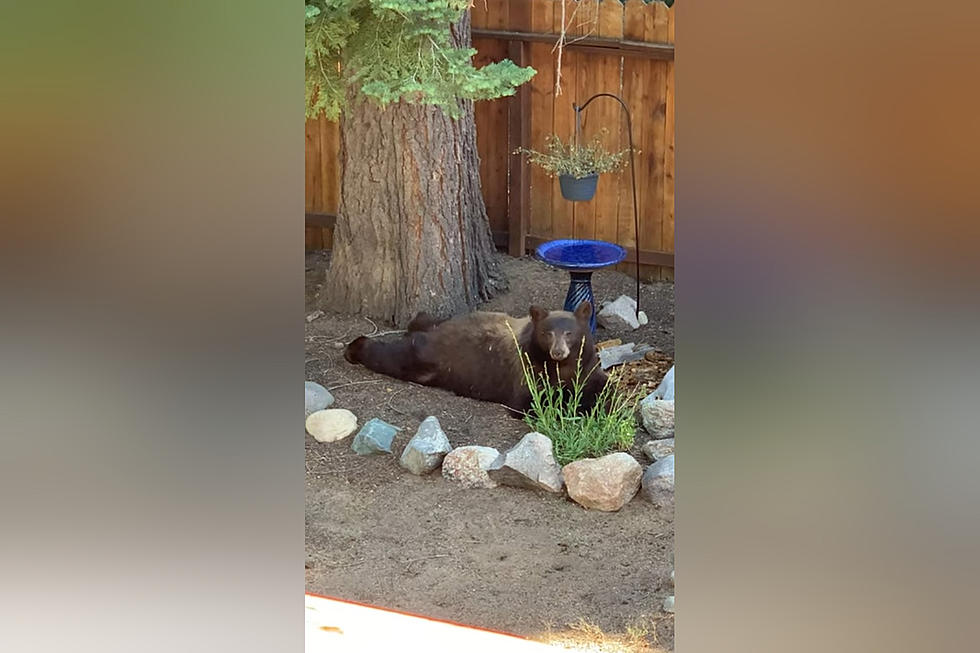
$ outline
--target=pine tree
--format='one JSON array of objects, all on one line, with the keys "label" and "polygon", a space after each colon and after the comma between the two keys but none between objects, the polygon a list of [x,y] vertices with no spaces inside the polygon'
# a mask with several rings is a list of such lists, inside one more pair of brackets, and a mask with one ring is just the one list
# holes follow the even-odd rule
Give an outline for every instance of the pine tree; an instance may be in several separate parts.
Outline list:
[{"label": "pine tree", "polygon": [[403,327],[419,310],[446,316],[468,309],[507,285],[498,269],[480,184],[473,101],[510,95],[535,72],[506,60],[477,69],[471,63],[469,0],[317,0],[306,5],[306,115],[340,119],[341,195],[331,262],[321,299],[325,307],[391,321]]}]

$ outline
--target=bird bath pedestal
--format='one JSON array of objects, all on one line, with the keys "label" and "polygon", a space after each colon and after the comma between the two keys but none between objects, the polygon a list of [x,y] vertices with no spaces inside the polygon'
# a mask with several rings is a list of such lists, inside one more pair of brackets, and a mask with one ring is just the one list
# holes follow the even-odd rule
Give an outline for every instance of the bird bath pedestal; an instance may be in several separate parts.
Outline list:
[{"label": "bird bath pedestal", "polygon": [[596,319],[597,309],[591,284],[591,276],[594,271],[619,263],[625,259],[627,251],[622,247],[608,242],[595,240],[563,239],[546,242],[536,249],[537,257],[550,265],[570,272],[570,285],[565,299],[564,310],[573,311],[583,301],[589,301],[593,308],[590,320],[590,328],[593,335],[596,330]]}]

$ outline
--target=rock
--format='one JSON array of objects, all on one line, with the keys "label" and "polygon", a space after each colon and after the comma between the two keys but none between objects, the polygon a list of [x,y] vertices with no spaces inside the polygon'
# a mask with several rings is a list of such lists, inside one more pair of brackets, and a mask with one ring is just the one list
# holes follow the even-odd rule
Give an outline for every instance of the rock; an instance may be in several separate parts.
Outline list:
[{"label": "rock", "polygon": [[419,475],[428,473],[439,467],[445,457],[453,448],[435,416],[429,416],[421,424],[416,433],[405,447],[399,461],[400,465],[411,473]]},{"label": "rock", "polygon": [[641,495],[658,507],[665,508],[673,505],[674,495],[674,455],[671,454],[649,466],[643,474],[641,484]]},{"label": "rock", "polygon": [[597,315],[597,322],[605,328],[614,330],[631,329],[637,329],[640,325],[636,315],[637,304],[634,299],[626,295],[620,295],[615,301],[605,304]]},{"label": "rock", "polygon": [[497,458],[487,470],[489,477],[498,484],[544,490],[557,493],[561,491],[564,485],[560,468],[554,458],[552,440],[541,433],[533,432],[527,434],[512,448]]},{"label": "rock", "polygon": [[323,316],[324,312],[321,310],[317,310],[312,313],[305,316],[306,323],[310,323],[315,320]]},{"label": "rock", "polygon": [[352,441],[352,450],[361,455],[391,453],[391,444],[396,433],[402,429],[391,425],[377,418],[373,418],[364,424]]},{"label": "rock", "polygon": [[665,376],[658,387],[653,391],[652,396],[657,399],[668,400],[674,401],[674,366],[672,366]]},{"label": "rock", "polygon": [[655,398],[653,392],[640,402],[640,410],[644,428],[655,439],[673,438],[675,429],[674,400],[663,400]]},{"label": "rock", "polygon": [[618,338],[607,340],[597,343],[596,348],[600,351],[609,347],[613,347],[618,346],[622,344],[622,340]]},{"label": "rock", "polygon": [[674,448],[675,438],[651,440],[643,445],[641,449],[644,454],[653,461],[658,461],[674,453]]},{"label": "rock", "polygon": [[675,581],[675,573],[673,569],[670,574],[670,587],[674,587]]},{"label": "rock", "polygon": [[626,452],[617,452],[595,459],[584,459],[572,462],[565,466],[562,471],[569,497],[586,508],[604,511],[617,511],[633,498],[639,489],[642,472],[641,465]]},{"label": "rock", "polygon": [[666,597],[662,605],[663,611],[669,613],[674,613],[674,605],[675,595],[670,596]]},{"label": "rock", "polygon": [[334,403],[334,399],[330,392],[318,383],[307,381],[305,383],[305,413],[306,417],[317,411],[326,409]]},{"label": "rock", "polygon": [[456,448],[447,454],[442,462],[442,476],[448,480],[459,482],[465,489],[478,488],[493,488],[498,485],[488,476],[486,469],[501,455],[497,449],[490,447],[470,445]]},{"label": "rock", "polygon": [[632,361],[643,359],[646,353],[653,350],[653,346],[631,343],[621,345],[613,346],[599,351],[599,356],[602,369],[607,369],[613,366]]},{"label": "rock", "polygon": [[357,427],[357,418],[351,411],[344,409],[328,409],[314,412],[306,418],[306,431],[319,442],[333,442],[345,438],[355,431]]},{"label": "rock", "polygon": [[648,318],[644,311],[640,310],[637,317],[639,325],[642,326],[648,324]]}]

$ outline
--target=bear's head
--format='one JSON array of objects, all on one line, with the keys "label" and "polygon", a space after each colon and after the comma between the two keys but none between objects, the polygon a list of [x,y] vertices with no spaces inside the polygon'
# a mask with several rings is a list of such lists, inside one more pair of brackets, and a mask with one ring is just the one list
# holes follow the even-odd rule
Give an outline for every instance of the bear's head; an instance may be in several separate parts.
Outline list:
[{"label": "bear's head", "polygon": [[[569,359],[574,361],[579,354],[583,339],[589,340],[590,330],[590,320],[593,308],[590,302],[584,300],[573,313],[565,311],[548,311],[538,306],[531,306],[529,312],[533,325],[533,336],[535,344],[553,360],[559,362]],[[591,346],[586,342],[585,347]]]}]

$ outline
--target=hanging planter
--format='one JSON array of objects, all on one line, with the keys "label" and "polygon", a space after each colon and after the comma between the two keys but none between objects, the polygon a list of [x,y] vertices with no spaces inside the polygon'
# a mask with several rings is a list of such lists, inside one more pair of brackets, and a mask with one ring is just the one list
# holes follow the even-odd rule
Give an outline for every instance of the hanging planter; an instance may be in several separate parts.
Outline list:
[{"label": "hanging planter", "polygon": [[552,175],[558,175],[562,196],[569,201],[589,201],[595,196],[599,174],[615,171],[625,164],[625,156],[629,150],[613,153],[606,151],[601,144],[600,134],[587,144],[565,143],[556,135],[549,136],[546,140],[546,148],[544,152],[521,148],[515,153],[523,153],[528,155],[530,163],[537,165]]},{"label": "hanging planter", "polygon": [[559,182],[562,195],[566,200],[573,201],[589,201],[594,197],[596,190],[599,176],[597,172],[585,177],[579,178],[567,174],[559,175]]}]

